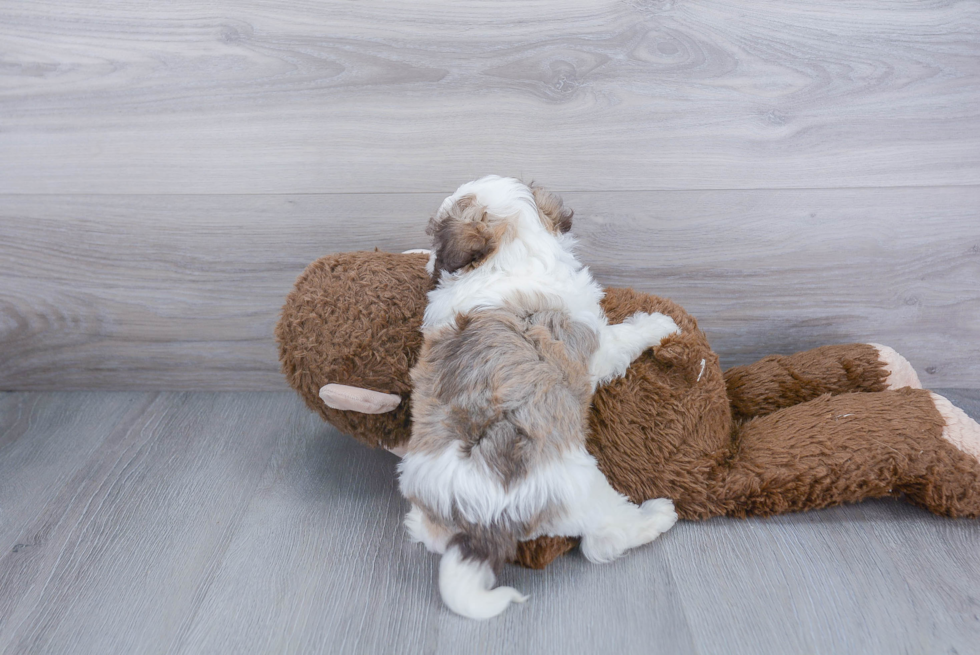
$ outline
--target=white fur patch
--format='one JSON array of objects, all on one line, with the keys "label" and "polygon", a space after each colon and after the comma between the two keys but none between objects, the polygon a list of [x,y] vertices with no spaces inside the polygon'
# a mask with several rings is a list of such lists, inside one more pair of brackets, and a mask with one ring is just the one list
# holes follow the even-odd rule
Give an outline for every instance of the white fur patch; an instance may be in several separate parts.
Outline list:
[{"label": "white fur patch", "polygon": [[561,459],[553,460],[533,470],[506,489],[480,460],[464,456],[460,441],[437,455],[409,451],[398,465],[401,491],[406,497],[423,499],[426,507],[450,522],[454,507],[467,522],[483,525],[506,521],[522,524],[530,523],[547,508],[568,506],[585,502],[597,468],[594,458],[581,447],[569,449]]},{"label": "white fur patch", "polygon": [[528,598],[511,587],[501,587],[491,589],[496,580],[491,568],[487,563],[461,559],[458,547],[451,547],[440,560],[439,581],[440,593],[445,604],[453,611],[468,618],[481,620],[493,617],[501,613],[512,603],[524,603]]},{"label": "white fur patch", "polygon": [[680,331],[673,319],[661,313],[648,314],[644,312],[637,312],[618,325],[604,325],[599,332],[600,344],[590,363],[590,371],[593,377],[593,388],[599,385],[624,375],[633,361],[648,348],[659,345],[664,338]]},{"label": "white fur patch", "polygon": [[[467,522],[488,525],[497,522],[529,523],[546,509],[560,510],[551,523],[541,526],[533,536],[547,535],[583,537],[583,553],[593,562],[608,562],[630,549],[650,542],[675,524],[677,517],[670,499],[653,499],[638,507],[611,487],[592,456],[582,447],[570,449],[562,458],[535,469],[509,489],[505,489],[480,463],[462,454],[459,446],[435,456],[410,452],[399,465],[401,492],[407,496],[425,499],[427,506],[449,522],[454,506]],[[411,517],[411,512],[405,523],[421,542],[429,539],[423,533],[421,513]]]},{"label": "white fur patch", "polygon": [[540,534],[559,536],[582,536],[582,553],[592,562],[603,563],[617,558],[627,550],[651,542],[676,523],[677,517],[671,499],[662,498],[649,500],[639,507],[611,487],[596,464],[589,468],[583,468],[579,473],[579,489],[574,503],[566,507],[566,511],[540,530]]},{"label": "white fur patch", "polygon": [[443,275],[438,287],[429,293],[429,302],[424,313],[423,332],[453,324],[456,314],[480,309],[499,308],[519,294],[535,294],[556,299],[556,306],[566,309],[573,319],[597,327],[606,321],[599,304],[604,294],[601,288],[592,278],[587,268],[577,261],[573,253],[574,239],[568,235],[554,235],[541,223],[531,190],[517,179],[489,176],[462,186],[443,202],[440,212],[444,212],[460,197],[471,194],[491,215],[514,218],[517,227],[511,240],[503,244],[474,270]]},{"label": "white fur patch", "polygon": [[421,543],[431,552],[443,555],[452,536],[449,532],[439,528],[426,519],[425,515],[418,507],[413,505],[411,510],[405,515],[404,524],[409,535],[410,540],[417,543]]}]

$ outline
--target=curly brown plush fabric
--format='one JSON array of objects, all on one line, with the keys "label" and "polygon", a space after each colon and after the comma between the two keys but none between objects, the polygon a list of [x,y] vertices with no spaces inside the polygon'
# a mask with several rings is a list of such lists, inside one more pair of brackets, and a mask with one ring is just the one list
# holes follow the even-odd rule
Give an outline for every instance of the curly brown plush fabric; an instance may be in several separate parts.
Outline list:
[{"label": "curly brown plush fabric", "polygon": [[[332,255],[314,262],[300,276],[288,297],[275,331],[283,371],[289,384],[298,391],[308,407],[340,430],[371,446],[393,447],[410,438],[410,372],[422,344],[421,325],[427,294],[433,283],[425,268],[428,258],[424,253],[403,255],[379,252],[356,252]],[[394,411],[384,414],[368,414],[330,409],[317,396],[321,387],[332,382],[400,395],[403,401]]]},{"label": "curly brown plush fabric", "polygon": [[809,401],[825,394],[837,394],[851,392],[874,392],[886,390],[886,372],[878,358],[878,350],[869,344],[827,345],[790,356],[771,355],[749,366],[733,368],[725,373],[728,396],[731,404],[734,418],[740,420],[766,415],[783,408]]},{"label": "curly brown plush fabric", "polygon": [[[625,376],[596,391],[587,445],[612,485],[637,503],[660,496],[673,499],[680,518],[700,519],[721,515],[742,517],[812,509],[879,496],[900,496],[935,513],[948,516],[980,517],[980,461],[943,439],[944,421],[928,391],[917,389],[886,390],[887,370],[874,347],[864,344],[829,346],[789,356],[773,356],[724,373],[695,319],[672,301],[626,289],[608,289],[603,305],[611,323],[619,322],[637,311],[662,312],[671,316],[682,330],[636,360]],[[371,252],[334,254],[311,264],[289,296],[276,331],[283,371],[310,408],[341,430],[371,446],[396,447],[410,439],[409,372],[422,345],[420,327],[431,279],[424,269],[426,256]],[[403,402],[391,413],[371,415],[328,409],[317,396],[320,387],[330,382],[401,395]],[[548,537],[519,545],[516,562],[539,569],[577,544],[575,539]]]}]

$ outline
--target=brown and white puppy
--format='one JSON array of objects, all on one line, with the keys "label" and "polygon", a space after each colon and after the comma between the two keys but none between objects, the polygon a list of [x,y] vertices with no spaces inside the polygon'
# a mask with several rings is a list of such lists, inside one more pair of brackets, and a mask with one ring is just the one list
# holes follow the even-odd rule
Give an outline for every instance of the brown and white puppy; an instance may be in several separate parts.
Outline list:
[{"label": "brown and white puppy", "polygon": [[612,488],[585,447],[588,409],[595,386],[622,375],[635,358],[678,328],[666,315],[637,313],[621,325],[609,325],[599,304],[604,292],[572,253],[571,213],[556,196],[513,179],[491,176],[463,185],[444,202],[429,224],[437,286],[430,294],[423,324],[424,346],[412,376],[413,433],[400,467],[400,489],[413,506],[405,521],[411,536],[442,556],[439,578],[442,600],[455,612],[473,618],[490,618],[524,597],[511,587],[493,588],[496,573],[514,554],[517,542],[543,535],[581,536],[584,555],[593,562],[609,562],[628,549],[651,541],[677,521],[670,499],[653,499],[638,507]]}]

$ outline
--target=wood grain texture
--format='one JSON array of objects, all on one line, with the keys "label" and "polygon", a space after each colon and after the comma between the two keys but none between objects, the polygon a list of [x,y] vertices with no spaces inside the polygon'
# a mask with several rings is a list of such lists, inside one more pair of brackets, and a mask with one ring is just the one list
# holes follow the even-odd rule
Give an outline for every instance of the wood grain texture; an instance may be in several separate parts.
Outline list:
[{"label": "wood grain texture", "polygon": [[[84,430],[106,436],[98,452],[76,470],[53,499],[45,503],[38,498],[34,516],[22,524],[19,541],[31,547],[6,549],[0,559],[0,649],[4,653],[76,652],[115,653],[161,652],[185,624],[189,623],[281,433],[299,420],[309,425],[308,417],[291,411],[296,404],[285,396],[143,394],[139,415],[118,423],[90,419]],[[21,438],[40,445],[54,437],[38,430]],[[67,433],[58,439],[63,449],[76,436]]]},{"label": "wood grain texture", "polygon": [[[0,207],[0,389],[282,389],[272,331],[285,296],[306,264],[329,252],[379,248],[394,252],[428,245],[422,229],[443,194],[331,194],[276,196],[5,196]],[[980,187],[754,191],[568,192],[563,196],[576,211],[574,230],[580,237],[580,255],[604,285],[629,286],[675,299],[697,317],[726,366],[747,363],[770,353],[787,353],[830,343],[871,341],[889,344],[909,358],[928,386],[980,387]]]},{"label": "wood grain texture", "polygon": [[0,7],[0,193],[257,193],[439,191],[487,172],[544,176],[564,190],[617,190],[839,187],[978,184],[980,178],[980,4],[950,0],[782,1],[629,2],[423,1],[367,2],[272,0],[152,3],[129,0],[92,3],[35,0]]},{"label": "wood grain texture", "polygon": [[[975,590],[980,587],[980,521],[945,519],[893,500],[763,519],[682,522],[659,540],[608,565],[591,565],[575,552],[542,572],[506,567],[501,580],[530,594],[530,601],[489,622],[470,622],[449,613],[437,598],[435,556],[406,541],[400,521],[406,506],[396,490],[394,456],[368,449],[324,426],[292,393],[62,393],[0,393],[0,509],[16,506],[5,518],[0,566],[0,653],[426,653],[640,653],[701,654],[974,652],[980,636]],[[19,469],[19,462],[43,462],[55,490],[35,492],[22,485],[39,467]],[[974,416],[980,416],[980,392],[948,390],[941,392]],[[31,535],[30,547],[12,548],[10,534]],[[30,493],[11,495],[11,484]]]},{"label": "wood grain texture", "polygon": [[50,502],[77,473],[101,446],[106,438],[106,431],[92,429],[93,425],[113,426],[131,421],[145,409],[146,399],[138,394],[115,394],[104,396],[70,394],[44,395],[0,394],[0,553],[33,548],[37,539],[43,535],[23,534],[23,526],[31,522],[39,510]]}]

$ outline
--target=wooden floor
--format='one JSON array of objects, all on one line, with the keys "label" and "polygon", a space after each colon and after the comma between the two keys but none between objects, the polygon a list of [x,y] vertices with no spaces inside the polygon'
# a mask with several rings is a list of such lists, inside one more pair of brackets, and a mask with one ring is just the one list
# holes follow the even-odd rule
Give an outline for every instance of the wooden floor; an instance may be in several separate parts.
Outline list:
[{"label": "wooden floor", "polygon": [[[442,607],[435,585],[437,559],[406,539],[399,521],[406,507],[395,486],[395,456],[370,450],[327,427],[288,392],[162,393],[53,392],[0,394],[0,653],[600,653],[775,653],[977,653],[980,648],[980,522],[939,518],[898,501],[886,500],[766,520],[684,521],[656,542],[605,566],[591,565],[576,551],[541,573],[508,566],[501,579],[530,594],[530,601],[485,624],[461,619]],[[946,393],[974,416],[980,416],[980,391]]]}]

